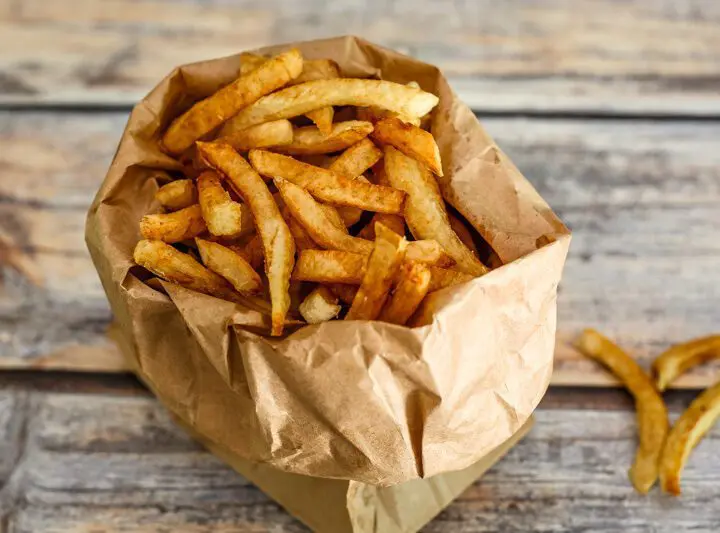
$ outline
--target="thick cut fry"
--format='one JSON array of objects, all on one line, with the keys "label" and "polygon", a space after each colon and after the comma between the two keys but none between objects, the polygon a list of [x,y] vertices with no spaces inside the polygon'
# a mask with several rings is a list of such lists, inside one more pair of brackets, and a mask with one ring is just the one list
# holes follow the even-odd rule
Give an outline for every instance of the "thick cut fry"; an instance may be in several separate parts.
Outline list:
[{"label": "thick cut fry", "polygon": [[429,288],[429,292],[432,292],[452,286],[467,282],[475,278],[470,275],[465,273],[433,266],[430,266],[431,276],[431,280]]},{"label": "thick cut fry", "polygon": [[263,268],[264,261],[262,241],[259,235],[255,235],[243,246],[231,245],[230,248],[237,253],[247,261],[256,272]]},{"label": "thick cut fry", "polygon": [[375,240],[375,225],[378,221],[390,229],[399,235],[404,236],[405,234],[405,221],[401,216],[382,213],[375,213],[370,221],[357,235],[360,238],[371,240]]},{"label": "thick cut fry", "polygon": [[387,177],[393,187],[402,190],[408,194],[404,212],[405,220],[416,239],[435,239],[456,263],[459,270],[478,277],[488,272],[487,268],[462,242],[451,228],[446,208],[435,178],[425,166],[410,158],[391,146],[386,146],[384,164]]},{"label": "thick cut fry", "polygon": [[314,199],[309,193],[302,188],[282,178],[276,178],[274,182],[280,193],[286,206],[294,219],[300,223],[314,241],[324,248],[369,254],[373,248],[372,242],[348,235],[341,220],[339,222],[343,227],[342,231],[328,216],[325,207]]},{"label": "thick cut fry", "polygon": [[306,116],[316,125],[318,130],[323,136],[327,136],[331,135],[333,130],[334,108],[331,106],[327,106],[306,113]]},{"label": "thick cut fry", "polygon": [[288,145],[293,142],[293,125],[287,120],[278,120],[257,125],[247,129],[235,133],[226,137],[221,137],[215,141],[228,144],[238,151],[246,151],[255,148],[264,148],[284,145]]},{"label": "thick cut fry", "polygon": [[246,206],[232,200],[228,192],[224,190],[221,180],[217,173],[213,171],[205,171],[197,179],[198,194],[203,217],[211,234],[216,236],[237,237],[250,232],[254,226],[250,213]]},{"label": "thick cut fry", "polygon": [[718,383],[700,394],[674,424],[665,443],[660,462],[660,484],[663,491],[675,495],[680,495],[680,476],[692,450],[711,428],[720,416],[720,383]]},{"label": "thick cut fry", "polygon": [[315,324],[328,321],[336,317],[342,308],[338,303],[338,297],[333,294],[327,287],[319,286],[312,291],[302,302],[299,307],[300,313],[307,323],[311,324]]},{"label": "thick cut fry", "polygon": [[404,116],[397,113],[385,110],[375,106],[371,106],[367,107],[359,107],[357,110],[357,118],[360,120],[366,120],[371,122],[374,124],[386,118],[395,117],[406,123],[416,126],[420,126],[421,122],[421,117],[416,117]]},{"label": "thick cut fry", "polygon": [[432,134],[415,126],[405,123],[397,118],[386,118],[377,123],[372,134],[373,139],[382,144],[392,146],[409,157],[425,165],[436,175],[443,176],[443,171],[438,148]]},{"label": "thick cut fry", "polygon": [[188,254],[183,253],[171,246],[161,241],[153,240],[142,240],[137,243],[134,252],[134,259],[135,263],[145,268],[154,274],[165,280],[202,293],[231,301],[238,301],[238,295],[227,281],[220,276],[204,267]]},{"label": "thick cut fry", "polygon": [[397,284],[389,301],[382,310],[378,318],[380,320],[404,326],[416,310],[428,292],[431,276],[429,268],[421,263],[406,262],[402,265]]},{"label": "thick cut fry", "polygon": [[319,250],[308,249],[300,251],[292,277],[296,280],[334,283],[361,284],[368,256],[334,250]]},{"label": "thick cut fry", "polygon": [[267,61],[269,59],[261,55],[245,52],[240,55],[240,72],[241,76],[245,76]]},{"label": "thick cut fry", "polygon": [[[243,108],[286,84],[301,73],[303,65],[302,55],[296,48],[270,59],[244,76],[242,76],[207,98],[197,103],[181,116],[175,119],[163,136],[162,143],[168,153],[176,155],[186,150],[197,140],[230,118]],[[247,127],[269,120],[261,120],[246,126]],[[234,131],[246,128],[238,128]]]},{"label": "thick cut fry", "polygon": [[192,179],[180,179],[168,183],[159,188],[155,193],[155,197],[161,205],[170,211],[174,211],[188,207],[197,203],[197,190]]},{"label": "thick cut fry", "polygon": [[448,267],[453,265],[454,261],[444,251],[437,241],[429,240],[409,241],[406,252],[406,260],[413,261],[435,266],[440,267]]},{"label": "thick cut fry", "polygon": [[295,249],[293,238],[267,186],[262,179],[243,158],[228,145],[203,143],[198,143],[198,149],[205,160],[212,166],[226,175],[233,187],[243,198],[253,214],[258,234],[261,238],[265,261],[265,269],[269,284],[272,309],[272,324],[271,335],[278,336],[282,334],[285,319],[290,305],[289,280],[293,269]]},{"label": "thick cut fry", "polygon": [[352,285],[340,283],[331,283],[327,285],[330,289],[342,302],[346,304],[351,305],[357,293],[358,289],[358,285]]},{"label": "thick cut fry", "polygon": [[347,149],[330,164],[329,170],[349,178],[355,178],[362,175],[363,173],[374,165],[381,159],[383,153],[370,139],[365,138]]},{"label": "thick cut fry", "polygon": [[372,169],[372,183],[379,185],[386,186],[390,187],[391,185],[386,173],[385,168],[385,161],[381,161],[374,165]]},{"label": "thick cut fry", "polygon": [[462,221],[451,213],[448,213],[450,225],[453,230],[465,246],[477,256],[478,254],[478,250],[471,232]]},{"label": "thick cut fry", "polygon": [[[346,227],[352,226],[358,222],[361,218],[363,213],[362,209],[356,207],[342,206],[337,206],[336,209],[338,212]],[[360,175],[353,179],[360,181],[364,183],[370,183],[364,176]]]},{"label": "thick cut fry", "polygon": [[315,80],[289,87],[265,96],[242,110],[224,125],[223,130],[225,135],[260,123],[283,118],[291,118],[325,106],[375,106],[396,112],[403,116],[422,117],[438,104],[438,98],[433,94],[387,81],[344,78],[346,79]]},{"label": "thick cut fry", "polygon": [[308,155],[332,153],[344,150],[365,138],[373,131],[372,123],[359,121],[348,121],[334,124],[329,134],[322,133],[317,126],[300,127],[294,130],[292,143],[282,146],[275,147],[273,151],[293,155]]},{"label": "thick cut fry", "polygon": [[260,150],[250,150],[249,158],[254,168],[261,174],[268,177],[279,177],[287,180],[305,189],[316,198],[321,201],[335,205],[356,207],[367,210],[395,214],[402,212],[405,196],[404,192],[387,187],[382,187],[357,179],[352,180],[328,170],[301,162],[289,156]]},{"label": "thick cut fry", "polygon": [[140,222],[140,232],[143,238],[151,240],[159,240],[169,243],[179,242],[187,239],[191,239],[201,234],[207,230],[206,224],[202,216],[200,205],[196,204],[171,213],[163,214],[155,214],[145,215]]},{"label": "thick cut fry", "polygon": [[315,243],[303,227],[290,213],[289,209],[285,206],[282,211],[282,215],[288,225],[289,228],[294,240],[297,252],[308,249],[318,249],[321,247]]},{"label": "thick cut fry", "polygon": [[624,385],[635,399],[639,429],[639,444],[634,463],[630,470],[629,475],[635,489],[643,494],[648,492],[657,479],[659,460],[669,427],[667,411],[664,402],[647,375],[631,357],[611,341],[593,329],[585,329],[576,343],[582,353],[606,366]]},{"label": "thick cut fry", "polygon": [[378,222],[376,229],[376,238],[374,248],[368,259],[364,275],[358,291],[346,316],[345,320],[373,320],[377,318],[389,294],[393,282],[404,259],[407,242],[404,237],[398,235]]},{"label": "thick cut fry", "polygon": [[221,276],[231,283],[237,292],[241,294],[257,295],[263,292],[262,280],[250,264],[239,254],[229,248],[217,243],[196,238],[196,243],[203,263],[207,268]]},{"label": "thick cut fry", "polygon": [[337,209],[331,205],[325,204],[318,202],[319,206],[323,211],[328,219],[334,226],[345,234],[348,234],[347,225]]},{"label": "thick cut fry", "polygon": [[655,359],[652,366],[656,386],[659,391],[664,391],[673,380],[691,368],[698,365],[720,357],[720,335],[713,335],[673,346]]}]

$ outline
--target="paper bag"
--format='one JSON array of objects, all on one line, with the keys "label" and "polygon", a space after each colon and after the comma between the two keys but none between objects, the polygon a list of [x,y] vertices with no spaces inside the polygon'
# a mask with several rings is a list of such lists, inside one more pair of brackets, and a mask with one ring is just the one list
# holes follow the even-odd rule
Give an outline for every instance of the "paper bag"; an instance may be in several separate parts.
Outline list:
[{"label": "paper bag", "polygon": [[[429,325],[413,328],[368,321],[335,321],[305,327],[289,324],[285,338],[267,338],[269,316],[249,306],[223,301],[165,282],[163,293],[143,282],[148,274],[131,262],[141,216],[157,208],[152,197],[162,176],[178,170],[180,164],[160,151],[157,141],[171,120],[195,102],[236,78],[240,68],[239,55],[179,67],[166,77],[132,112],[115,157],[90,210],[86,230],[86,240],[119,326],[120,340],[137,374],[179,419],[205,440],[223,447],[226,457],[266,465],[293,474],[361,482],[382,487],[467,468],[486,456],[521,429],[544,394],[551,375],[556,323],[556,291],[570,240],[568,230],[481,127],[473,113],[458,100],[437,68],[353,37],[295,44],[307,58],[333,58],[346,76],[372,76],[403,83],[414,80],[441,99],[432,116],[431,128],[440,148],[445,177],[439,179],[444,196],[486,240],[504,265],[470,282],[433,293],[425,307],[433,312]],[[263,50],[266,54],[286,49],[287,45]]]}]

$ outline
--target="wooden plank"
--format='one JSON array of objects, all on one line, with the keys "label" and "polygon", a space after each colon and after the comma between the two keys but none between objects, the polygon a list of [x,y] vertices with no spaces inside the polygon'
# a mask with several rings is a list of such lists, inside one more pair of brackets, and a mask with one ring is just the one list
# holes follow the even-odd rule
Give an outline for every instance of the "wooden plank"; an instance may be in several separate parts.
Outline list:
[{"label": "wooden plank", "polygon": [[719,114],[720,100],[717,88],[720,71],[719,9],[715,0],[680,0],[671,5],[663,0],[623,3],[621,16],[614,0],[578,0],[570,6],[562,1],[513,0],[500,3],[485,2],[414,0],[354,2],[350,0],[336,0],[330,8],[322,1],[248,0],[241,3],[158,0],[116,0],[82,3],[82,9],[68,10],[53,0],[0,0],[0,103],[25,105],[39,103],[80,105],[93,104],[128,105],[138,100],[163,76],[178,64],[231,54],[261,45],[326,37],[344,33],[356,34],[438,65],[446,72],[463,99],[475,109],[502,111],[574,111],[600,113]]},{"label": "wooden plank", "polygon": [[[720,223],[720,154],[714,147],[720,135],[720,125],[713,122],[673,121],[662,122],[609,120],[596,121],[535,119],[485,118],[483,123],[550,203],[575,231],[559,299],[559,340],[554,384],[613,384],[609,376],[570,347],[573,336],[583,327],[596,326],[636,353],[644,364],[668,344],[716,331],[720,316],[718,301],[720,241],[716,238]],[[0,368],[67,368],[91,370],[123,370],[124,364],[104,336],[110,316],[102,289],[82,243],[85,210],[104,174],[124,124],[125,113],[38,113],[0,112],[0,139],[15,148],[0,154],[0,165],[8,169],[10,179],[0,182],[0,213],[7,224],[2,226],[42,282],[33,284],[31,275],[19,273],[5,265],[5,284],[0,294]],[[716,380],[719,366],[708,365],[679,380],[678,387],[702,387]],[[18,155],[20,148],[35,157]],[[95,146],[89,151],[81,149],[85,144]]]}]

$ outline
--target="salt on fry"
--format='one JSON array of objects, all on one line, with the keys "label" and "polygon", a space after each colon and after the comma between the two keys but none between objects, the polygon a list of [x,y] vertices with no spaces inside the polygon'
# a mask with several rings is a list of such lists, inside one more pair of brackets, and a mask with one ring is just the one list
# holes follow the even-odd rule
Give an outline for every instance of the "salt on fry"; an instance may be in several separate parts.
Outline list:
[{"label": "salt on fry", "polygon": [[163,214],[151,214],[143,216],[140,222],[140,232],[143,238],[151,240],[159,240],[168,243],[173,243],[194,238],[207,230],[206,224],[203,218],[201,208],[196,204],[171,213]]}]

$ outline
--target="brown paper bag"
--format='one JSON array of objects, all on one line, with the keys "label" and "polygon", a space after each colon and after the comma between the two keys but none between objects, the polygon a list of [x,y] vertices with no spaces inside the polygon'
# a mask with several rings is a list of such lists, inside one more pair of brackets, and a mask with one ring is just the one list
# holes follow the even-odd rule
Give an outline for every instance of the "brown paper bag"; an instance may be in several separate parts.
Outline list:
[{"label": "brown paper bag", "polygon": [[[144,272],[132,264],[132,251],[139,238],[138,220],[153,209],[158,174],[178,170],[178,163],[158,150],[158,139],[171,120],[199,98],[205,97],[239,75],[239,56],[186,65],[173,71],[133,111],[110,169],[88,214],[86,240],[118,323],[122,345],[138,375],[179,419],[205,440],[222,447],[228,459],[248,461],[307,476],[355,481],[383,487],[464,469],[484,458],[523,427],[545,392],[551,374],[556,321],[556,291],[570,239],[566,228],[482,128],[471,111],[456,98],[437,68],[352,37],[297,44],[307,59],[329,57],[337,61],[345,75],[378,77],[404,83],[414,80],[441,98],[430,123],[444,161],[443,195],[472,224],[506,265],[470,282],[434,293],[427,304],[434,314],[430,324],[412,329],[380,322],[336,321],[305,327],[290,324],[286,338],[267,338],[268,316],[252,306],[227,302],[164,283],[165,294],[144,283]],[[262,50],[266,53],[288,48],[283,46]]]}]

